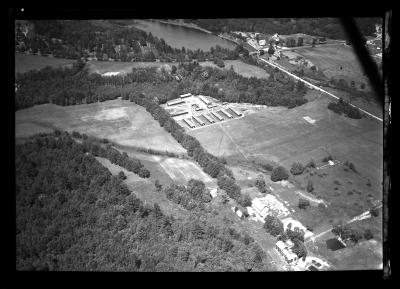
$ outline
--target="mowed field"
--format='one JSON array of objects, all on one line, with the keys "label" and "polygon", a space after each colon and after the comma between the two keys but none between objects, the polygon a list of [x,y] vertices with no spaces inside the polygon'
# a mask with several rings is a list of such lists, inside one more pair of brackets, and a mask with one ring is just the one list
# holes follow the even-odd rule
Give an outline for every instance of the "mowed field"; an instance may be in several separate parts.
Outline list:
[{"label": "mowed field", "polygon": [[[251,78],[249,77],[263,78],[268,79],[269,75],[265,70],[259,67],[245,63],[240,60],[226,60],[224,61],[225,65],[224,69],[228,69],[232,66],[235,72],[245,77]],[[212,62],[210,61],[206,61],[199,64],[202,66],[209,66],[217,68],[220,68]]]},{"label": "mowed field", "polygon": [[76,60],[57,58],[51,57],[47,57],[36,55],[30,55],[15,53],[15,73],[24,73],[31,70],[39,70],[47,66],[56,67],[70,66]]},{"label": "mowed field", "polygon": [[168,151],[178,153],[186,153],[185,149],[167,132],[152,117],[144,108],[128,101],[118,99],[105,102],[64,107],[51,104],[45,104],[17,111],[15,114],[15,132],[16,138],[23,138],[42,131],[48,132],[56,128],[69,131],[76,131],[102,138],[106,138],[118,144],[125,145],[139,146],[164,151]]},{"label": "mowed field", "polygon": [[341,45],[337,45],[333,46],[325,46],[301,49],[297,49],[296,52],[309,60],[321,70],[328,78],[343,79],[349,83],[354,80],[357,88],[360,88],[360,84],[364,83],[366,86],[365,90],[370,90],[370,84],[367,76],[363,72],[361,64],[358,60],[356,53],[352,47]]},{"label": "mowed field", "polygon": [[159,67],[162,65],[178,65],[177,63],[167,62],[134,62],[102,61],[88,61],[87,66],[90,73],[96,73],[103,74],[109,72],[118,72],[121,74],[126,74],[131,72],[133,68],[140,68]]},{"label": "mowed field", "polygon": [[[298,161],[306,163],[312,158],[317,162],[330,153],[340,160],[352,162],[366,177],[380,184],[382,176],[383,148],[382,142],[383,136],[383,124],[374,119],[364,118],[360,120],[350,119],[332,112],[326,108],[331,99],[322,96],[302,106],[290,110],[285,108],[262,109],[258,112],[247,115],[243,118],[212,126],[197,129],[189,132],[197,138],[209,152],[216,155],[234,158],[263,160],[277,162],[289,168],[293,162]],[[314,120],[314,124],[308,123],[303,117],[307,116]]]}]

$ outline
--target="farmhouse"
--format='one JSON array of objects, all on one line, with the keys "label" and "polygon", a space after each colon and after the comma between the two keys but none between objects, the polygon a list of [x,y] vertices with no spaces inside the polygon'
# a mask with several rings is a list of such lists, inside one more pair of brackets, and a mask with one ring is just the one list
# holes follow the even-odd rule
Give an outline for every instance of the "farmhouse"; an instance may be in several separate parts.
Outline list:
[{"label": "farmhouse", "polygon": [[292,242],[288,244],[287,242],[285,243],[281,241],[278,241],[275,247],[278,252],[284,257],[287,263],[295,263],[297,260],[298,262],[298,256],[291,251]]}]

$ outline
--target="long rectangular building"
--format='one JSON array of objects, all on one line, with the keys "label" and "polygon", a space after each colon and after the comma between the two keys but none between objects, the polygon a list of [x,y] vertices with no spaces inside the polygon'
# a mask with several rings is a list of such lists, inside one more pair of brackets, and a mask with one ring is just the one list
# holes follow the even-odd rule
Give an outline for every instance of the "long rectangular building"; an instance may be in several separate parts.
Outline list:
[{"label": "long rectangular building", "polygon": [[207,105],[211,104],[211,102],[206,98],[202,95],[198,95],[198,96],[200,99],[201,100]]},{"label": "long rectangular building", "polygon": [[229,118],[233,118],[231,114],[230,114],[226,111],[223,109],[219,110]]},{"label": "long rectangular building", "polygon": [[210,123],[214,123],[215,122],[212,118],[205,114],[203,114],[203,118],[204,116]]},{"label": "long rectangular building", "polygon": [[183,119],[183,120],[190,128],[194,128],[195,126],[191,120],[189,119]]},{"label": "long rectangular building", "polygon": [[174,99],[176,100],[172,100],[168,102],[167,103],[168,106],[171,106],[183,103],[185,103],[185,101],[181,99]]},{"label": "long rectangular building", "polygon": [[171,116],[178,116],[186,114],[188,114],[188,111],[177,111],[179,112],[172,113]]},{"label": "long rectangular building", "polygon": [[198,122],[201,126],[204,126],[205,124],[202,120],[195,116],[193,116],[193,119]]},{"label": "long rectangular building", "polygon": [[222,121],[224,119],[222,117],[215,112],[213,111],[211,111],[211,114],[215,116],[218,120]]},{"label": "long rectangular building", "polygon": [[242,113],[238,112],[231,107],[229,107],[230,110],[238,116],[242,116]]}]

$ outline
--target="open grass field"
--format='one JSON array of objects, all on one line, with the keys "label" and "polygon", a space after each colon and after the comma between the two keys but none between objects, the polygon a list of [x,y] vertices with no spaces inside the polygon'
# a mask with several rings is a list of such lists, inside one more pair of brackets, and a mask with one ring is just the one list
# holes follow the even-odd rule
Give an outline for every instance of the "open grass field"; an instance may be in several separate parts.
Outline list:
[{"label": "open grass field", "polygon": [[367,86],[365,90],[370,90],[370,85],[367,76],[363,72],[362,67],[353,48],[345,45],[336,45],[334,46],[326,46],[301,49],[297,49],[296,53],[301,55],[305,58],[309,60],[320,69],[328,78],[343,79],[349,83],[354,80],[357,88],[359,88],[361,83],[363,83]]},{"label": "open grass field", "polygon": [[206,174],[198,165],[198,164],[191,160],[152,155],[143,153],[139,153],[127,147],[119,148],[120,152],[125,151],[130,156],[140,159],[143,164],[149,169],[154,180],[157,179],[163,184],[169,184],[173,182],[179,184],[186,185],[191,178],[203,181],[207,187],[216,187],[216,181]]},{"label": "open grass field", "polygon": [[17,53],[15,55],[15,73],[23,73],[32,70],[39,70],[47,66],[56,67],[68,66],[75,62],[75,60],[58,58],[51,57],[47,57],[36,55],[29,55]]},{"label": "open grass field", "polygon": [[[268,79],[269,75],[265,70],[259,67],[245,63],[240,60],[226,60],[224,61],[225,65],[224,69],[230,69],[231,65],[232,66],[235,72],[245,77],[251,78],[249,77],[263,78]],[[210,61],[206,61],[199,64],[202,66],[212,66],[210,67],[220,68],[212,62]]]},{"label": "open grass field", "polygon": [[[298,161],[305,163],[312,158],[317,161],[331,153],[339,160],[353,162],[363,175],[379,185],[381,181],[383,152],[382,142],[383,134],[383,124],[373,119],[365,118],[358,120],[350,119],[330,111],[326,107],[330,100],[323,96],[302,106],[290,110],[285,108],[262,109],[258,112],[249,114],[242,118],[218,125],[197,129],[189,133],[197,138],[210,153],[220,156],[263,160],[277,162],[289,168],[293,162]],[[316,121],[312,124],[304,120],[305,115]]]},{"label": "open grass field", "polygon": [[20,110],[15,113],[15,128],[16,138],[25,137],[29,136],[40,131],[47,132],[51,129],[56,128],[69,131],[76,131],[102,138],[106,138],[118,144],[125,145],[131,145],[178,153],[186,153],[185,149],[167,132],[152,117],[144,108],[128,101],[118,99],[109,101],[97,103],[63,107],[52,104],[47,104],[36,106],[26,109]]},{"label": "open grass field", "polygon": [[88,61],[87,66],[90,73],[96,73],[103,74],[109,72],[119,72],[122,74],[126,74],[131,72],[133,68],[139,68],[158,67],[162,65],[173,65],[173,64],[177,65],[177,63],[167,62],[129,62],[109,61]]}]

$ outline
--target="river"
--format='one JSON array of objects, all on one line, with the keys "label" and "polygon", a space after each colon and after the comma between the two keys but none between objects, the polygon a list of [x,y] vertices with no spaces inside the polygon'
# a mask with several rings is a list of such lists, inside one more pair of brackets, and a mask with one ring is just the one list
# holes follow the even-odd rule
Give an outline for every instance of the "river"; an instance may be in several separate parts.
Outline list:
[{"label": "river", "polygon": [[153,36],[164,39],[167,44],[174,48],[179,48],[185,47],[186,49],[195,50],[199,49],[205,51],[209,51],[211,47],[218,45],[222,47],[230,49],[233,49],[237,46],[231,42],[214,35],[203,32],[195,29],[169,24],[146,20],[137,20],[134,26],[139,29],[143,30],[147,32],[151,32]]}]

